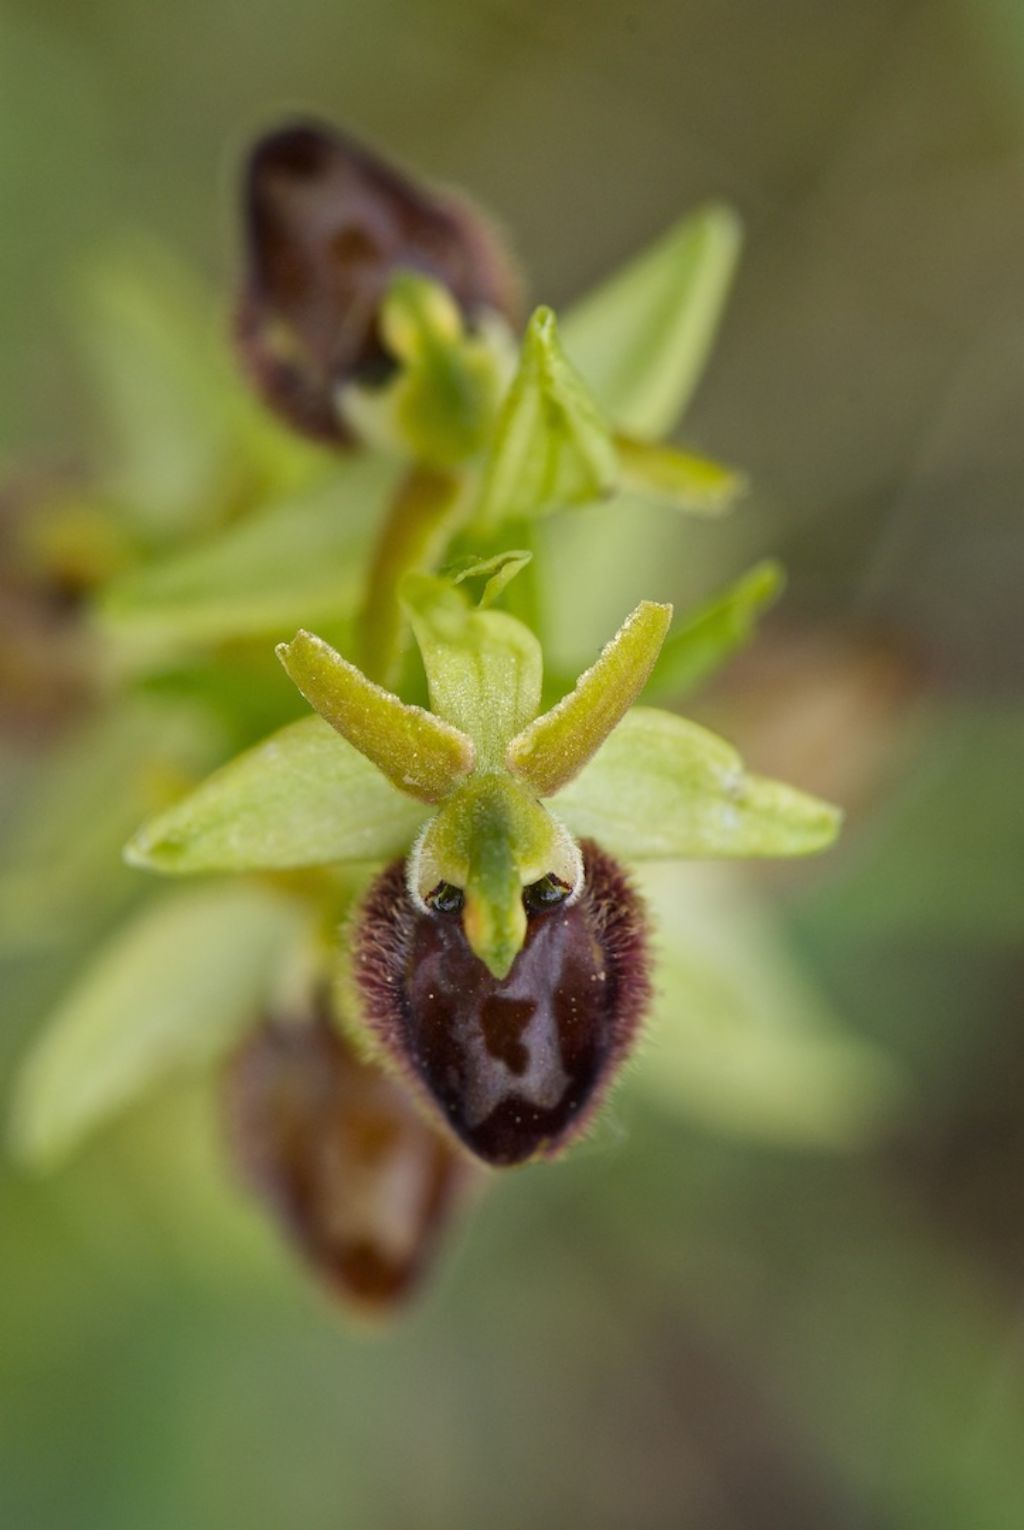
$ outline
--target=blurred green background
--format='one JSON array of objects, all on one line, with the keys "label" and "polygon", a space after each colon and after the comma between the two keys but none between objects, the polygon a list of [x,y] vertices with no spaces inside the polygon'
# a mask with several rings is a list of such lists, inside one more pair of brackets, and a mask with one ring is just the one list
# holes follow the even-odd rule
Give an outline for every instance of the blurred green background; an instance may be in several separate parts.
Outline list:
[{"label": "blurred green background", "polygon": [[[592,1526],[711,1530],[1017,1530],[1024,1519],[1024,961],[1023,705],[1024,12],[1010,0],[839,1],[379,0],[203,0],[163,8],[124,0],[5,0],[0,11],[0,467],[67,467],[91,456],[91,403],[70,319],[81,270],[125,234],[153,236],[195,266],[227,300],[233,278],[235,169],[250,136],[296,108],[326,114],[431,176],[465,186],[507,225],[538,297],[562,304],[708,194],[734,201],[749,229],[746,256],[717,354],[687,424],[687,438],[751,470],[756,492],[728,526],[638,522],[614,615],[636,594],[704,596],[758,554],[778,551],[791,571],[790,592],[759,643],[694,709],[735,736],[756,767],[837,797],[852,809],[845,843],[821,864],[754,883],[784,952],[854,1034],[887,1050],[906,1081],[902,1105],[880,1134],[849,1152],[787,1140],[785,1083],[773,1130],[746,1129],[716,1097],[715,1066],[682,1108],[638,1080],[622,1089],[605,1130],[562,1165],[510,1175],[462,1228],[433,1288],[392,1333],[357,1333],[310,1288],[225,1168],[207,1086],[184,1087],[140,1108],[51,1180],[5,1166],[0,1177],[0,1525],[16,1530],[225,1530]],[[8,959],[0,1059],[5,1073],[74,959]],[[587,544],[609,531],[597,515],[577,547],[567,604],[586,625]],[[34,769],[12,744],[13,775]]]}]

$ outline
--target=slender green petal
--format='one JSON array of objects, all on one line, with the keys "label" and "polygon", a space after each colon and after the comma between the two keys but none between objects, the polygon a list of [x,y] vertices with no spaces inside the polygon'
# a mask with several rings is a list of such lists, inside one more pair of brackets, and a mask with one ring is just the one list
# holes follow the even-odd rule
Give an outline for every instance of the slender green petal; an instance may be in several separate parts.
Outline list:
[{"label": "slender green petal", "polygon": [[36,1164],[49,1164],[67,1154],[91,1130],[173,1072],[205,1064],[228,1048],[264,1001],[282,957],[302,929],[297,905],[265,890],[249,886],[220,886],[176,893],[150,906],[111,939],[60,1007],[24,1067],[16,1088],[12,1134],[17,1153]]},{"label": "slender green petal", "polygon": [[425,808],[394,788],[375,767],[319,717],[307,717],[284,728],[222,767],[187,797],[140,828],[126,848],[125,856],[131,865],[167,873],[184,874],[294,868],[342,861],[387,860],[406,853],[426,816]]},{"label": "slender green petal", "polygon": [[520,365],[501,412],[488,458],[475,522],[482,531],[490,531],[506,520],[532,516],[560,507],[584,503],[611,492],[618,479],[618,461],[609,426],[579,376],[567,360],[559,343],[556,322],[551,309],[541,308],[534,313],[525,334]]},{"label": "slender green petal", "polygon": [[737,262],[742,232],[736,213],[725,206],[709,204],[670,228],[660,239],[571,310],[562,324],[566,351],[620,428],[641,437],[657,438],[671,431],[682,415],[701,376],[714,339]]},{"label": "slender green petal", "polygon": [[319,637],[301,630],[291,642],[278,645],[277,654],[293,682],[319,714],[383,773],[402,792],[426,802],[438,802],[474,767],[473,741],[446,722],[419,707],[408,705],[372,682]]},{"label": "slender green petal", "polygon": [[747,489],[748,480],[745,474],[712,460],[657,443],[646,442],[620,434],[616,438],[623,489],[681,510],[702,515],[718,515],[730,509]]},{"label": "slender green petal", "polygon": [[836,808],[789,786],[747,773],[735,749],[710,732],[671,713],[636,707],[622,722],[588,766],[557,799],[555,809],[574,833],[594,837],[611,852],[634,858],[743,857],[796,856],[824,849],[835,839],[842,816]]},{"label": "slender green petal", "polygon": [[242,637],[281,634],[305,620],[330,621],[354,617],[360,599],[368,554],[372,518],[381,497],[391,491],[395,478],[395,468],[370,457],[354,460],[316,488],[238,523],[195,547],[153,562],[117,580],[103,593],[98,618],[130,668],[162,653]]},{"label": "slender green petal", "polygon": [[785,578],[782,566],[773,560],[765,560],[755,566],[720,594],[699,608],[668,636],[651,674],[644,696],[649,701],[680,697],[702,683],[751,638],[759,616],[775,602],[784,587]]},{"label": "slender green petal", "polygon": [[635,609],[595,662],[579,679],[574,690],[512,740],[507,755],[508,768],[525,779],[541,797],[560,791],[581,770],[616,727],[644,687],[669,627],[672,607],[644,601]]},{"label": "slender green petal", "polygon": [[426,575],[408,576],[402,587],[402,598],[421,652],[428,679],[432,711],[475,741],[481,766],[500,766],[509,740],[535,716],[541,700],[542,658],[539,642],[525,625],[504,612],[474,609],[465,594],[446,580]]}]

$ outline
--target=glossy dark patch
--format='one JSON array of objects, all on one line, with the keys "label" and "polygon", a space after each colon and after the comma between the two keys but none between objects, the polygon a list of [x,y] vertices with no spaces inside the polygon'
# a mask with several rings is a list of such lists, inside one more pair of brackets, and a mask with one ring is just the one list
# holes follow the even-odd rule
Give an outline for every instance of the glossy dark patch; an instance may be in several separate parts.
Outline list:
[{"label": "glossy dark patch", "polygon": [[269,1022],[245,1041],[230,1065],[225,1086],[230,1141],[244,1175],[321,1277],[346,1299],[377,1311],[399,1303],[412,1292],[423,1273],[470,1167],[446,1139],[430,1127],[400,1084],[358,1058],[323,1015],[317,1017]]},{"label": "glossy dark patch", "polygon": [[370,891],[356,933],[356,970],[369,1021],[383,1042],[468,1148],[491,1164],[508,1165],[555,1153],[580,1132],[626,1055],[650,996],[642,904],[619,866],[592,843],[584,843],[585,888],[573,905],[549,887],[539,896],[524,896],[528,919],[526,942],[506,979],[497,980],[469,949],[460,917],[417,911],[407,893],[401,862],[384,872]]},{"label": "glossy dark patch", "polygon": [[246,275],[238,322],[239,343],[250,374],[266,400],[296,428],[317,438],[342,443],[350,439],[335,407],[338,387],[353,378],[371,384],[384,380],[393,366],[377,330],[378,309],[392,276],[400,268],[414,268],[445,284],[470,322],[487,308],[518,319],[518,287],[508,258],[484,217],[462,200],[429,192],[341,133],[315,123],[297,123],[264,137],[255,145],[247,165],[244,193]]}]

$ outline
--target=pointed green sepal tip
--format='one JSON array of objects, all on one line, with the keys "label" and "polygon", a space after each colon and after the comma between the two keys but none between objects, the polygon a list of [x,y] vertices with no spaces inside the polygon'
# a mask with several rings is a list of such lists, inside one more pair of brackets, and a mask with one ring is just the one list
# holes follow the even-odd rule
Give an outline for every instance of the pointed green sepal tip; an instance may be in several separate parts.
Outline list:
[{"label": "pointed green sepal tip", "polygon": [[705,516],[715,516],[727,512],[749,491],[749,477],[745,472],[711,459],[658,442],[647,441],[619,433],[615,437],[621,472],[622,488],[644,498],[689,513]]},{"label": "pointed green sepal tip", "polygon": [[393,785],[408,795],[430,804],[442,801],[473,769],[476,757],[472,740],[450,724],[419,707],[409,705],[371,681],[318,636],[301,630],[291,642],[278,644],[276,652],[287,673],[311,705],[333,728],[375,765]]},{"label": "pointed green sepal tip", "polygon": [[562,323],[566,350],[604,407],[622,430],[642,438],[657,439],[672,430],[686,409],[707,363],[736,268],[742,237],[742,223],[733,209],[718,202],[696,208],[573,308]]},{"label": "pointed green sepal tip", "polygon": [[567,785],[590,760],[641,693],[662,647],[672,616],[672,605],[644,601],[632,612],[592,666],[579,679],[573,691],[512,739],[507,751],[508,770],[528,782],[538,796],[550,796]]},{"label": "pointed green sepal tip", "polygon": [[757,564],[732,584],[684,618],[679,627],[668,636],[652,672],[645,695],[648,702],[680,697],[704,682],[751,639],[759,619],[778,599],[785,587],[785,571],[778,561],[767,559]]}]

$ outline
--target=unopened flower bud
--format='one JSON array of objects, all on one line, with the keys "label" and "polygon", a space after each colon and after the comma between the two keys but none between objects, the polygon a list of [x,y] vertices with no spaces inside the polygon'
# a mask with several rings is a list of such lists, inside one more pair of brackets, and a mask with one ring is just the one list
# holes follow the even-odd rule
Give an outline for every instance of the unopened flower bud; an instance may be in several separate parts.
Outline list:
[{"label": "unopened flower bud", "polygon": [[444,285],[470,325],[490,312],[518,319],[518,286],[510,260],[486,220],[468,202],[424,189],[343,134],[315,123],[298,123],[263,137],[250,154],[245,183],[246,274],[238,321],[238,339],[247,368],[264,399],[295,428],[316,438],[343,444],[352,440],[337,404],[341,388],[351,381],[372,384],[386,380],[397,362],[379,325],[381,305],[397,272],[415,270]]},{"label": "unopened flower bud", "polygon": [[273,1020],[245,1040],[231,1063],[227,1077],[226,1102],[230,1140],[243,1174],[313,1268],[340,1296],[362,1308],[382,1312],[410,1296],[432,1258],[437,1240],[470,1176],[470,1167],[445,1137],[432,1129],[400,1084],[357,1056],[325,1017]]}]

